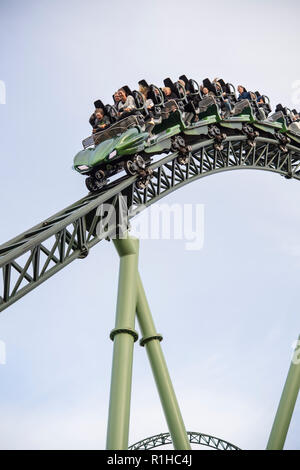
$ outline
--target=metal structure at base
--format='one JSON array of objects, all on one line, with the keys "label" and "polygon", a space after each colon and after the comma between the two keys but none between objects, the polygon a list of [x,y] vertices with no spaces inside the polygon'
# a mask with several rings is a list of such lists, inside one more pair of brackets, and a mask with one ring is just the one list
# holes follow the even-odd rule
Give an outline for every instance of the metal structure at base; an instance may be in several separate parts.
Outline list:
[{"label": "metal structure at base", "polygon": [[[205,446],[218,450],[241,450],[240,448],[222,439],[209,435],[197,432],[188,432],[187,433],[190,443],[193,444]],[[162,433],[157,435],[144,439],[134,444],[127,449],[132,450],[150,450],[157,447],[168,445],[172,444],[172,440],[169,433]]]}]

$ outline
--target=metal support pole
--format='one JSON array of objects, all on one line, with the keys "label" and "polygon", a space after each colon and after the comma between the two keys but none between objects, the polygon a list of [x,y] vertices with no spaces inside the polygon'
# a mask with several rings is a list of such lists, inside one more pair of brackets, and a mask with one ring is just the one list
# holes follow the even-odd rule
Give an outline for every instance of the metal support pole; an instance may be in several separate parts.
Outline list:
[{"label": "metal support pole", "polygon": [[145,346],[147,351],[153,373],[159,394],[173,444],[175,449],[182,450],[186,450],[191,449],[189,441],[177,400],[163,354],[160,343],[162,336],[157,333],[155,327],[139,273],[138,273],[137,288],[137,317],[143,337],[140,342],[141,346]]},{"label": "metal support pole", "polygon": [[267,450],[279,450],[283,449],[292,416],[300,386],[300,361],[296,353],[298,345],[299,348],[300,340],[300,335],[298,341],[288,374],[282,394],[277,411],[267,446]]},{"label": "metal support pole", "polygon": [[138,335],[134,328],[135,326],[135,317],[137,290],[137,277],[139,240],[131,238],[113,240],[120,257],[120,262],[118,292],[116,319],[115,329],[111,332],[110,336],[114,343],[113,360],[111,382],[109,412],[107,434],[107,450],[124,450],[128,448],[128,443],[130,410],[132,375],[133,350],[134,342],[138,339]]}]

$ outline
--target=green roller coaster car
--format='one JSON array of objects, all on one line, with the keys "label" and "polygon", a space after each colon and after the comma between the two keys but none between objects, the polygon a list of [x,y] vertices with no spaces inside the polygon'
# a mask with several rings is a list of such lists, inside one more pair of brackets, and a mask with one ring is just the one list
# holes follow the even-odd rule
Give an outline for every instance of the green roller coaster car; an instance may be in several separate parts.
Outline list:
[{"label": "green roller coaster car", "polygon": [[209,96],[200,101],[196,118],[189,121],[183,118],[184,114],[175,100],[167,101],[161,111],[161,118],[150,129],[140,114],[130,116],[113,124],[107,129],[91,136],[83,141],[84,148],[74,158],[74,169],[87,177],[86,182],[87,188],[92,192],[100,190],[107,182],[107,178],[123,170],[129,175],[138,175],[137,186],[142,189],[148,185],[152,173],[148,167],[151,162],[151,156],[174,151],[178,152],[177,162],[181,164],[187,163],[192,145],[208,138],[214,140],[215,150],[222,150],[222,143],[228,135],[244,133],[247,137],[250,145],[255,145],[255,139],[261,133],[276,139],[282,152],[287,152],[287,146],[291,141],[299,147],[300,141],[300,135],[290,128],[283,113],[275,113],[270,118],[263,120],[256,119],[249,100],[243,100],[236,103],[233,114],[227,119],[221,119],[219,107],[214,97]]}]

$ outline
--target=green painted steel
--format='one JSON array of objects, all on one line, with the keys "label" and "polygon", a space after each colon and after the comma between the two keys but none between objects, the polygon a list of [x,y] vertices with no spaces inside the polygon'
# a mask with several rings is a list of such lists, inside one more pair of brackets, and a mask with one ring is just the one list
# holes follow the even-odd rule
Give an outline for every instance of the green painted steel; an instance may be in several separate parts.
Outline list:
[{"label": "green painted steel", "polygon": [[179,407],[160,344],[162,337],[156,331],[149,307],[138,271],[138,259],[139,243],[137,239],[129,238],[113,240],[120,257],[120,265],[116,320],[115,327],[110,336],[114,343],[109,412],[107,435],[107,450],[123,450],[128,448],[128,444],[132,375],[133,351],[134,342],[138,336],[135,330],[135,311],[137,315],[143,337],[140,345],[145,345],[152,369],[175,450],[191,449]]},{"label": "green painted steel", "polygon": [[300,335],[299,337],[294,356],[290,366],[288,374],[284,387],[277,411],[267,446],[267,450],[282,450],[285,442],[295,405],[300,387],[300,361],[296,353],[297,345],[299,349],[300,339]]},{"label": "green painted steel", "polygon": [[149,359],[166,419],[173,444],[175,449],[182,450],[191,449],[188,436],[184,424],[175,393],[161,347],[160,342],[162,338],[156,331],[144,290],[141,279],[138,273],[137,310],[137,317],[143,337],[140,343],[146,347]]},{"label": "green painted steel", "polygon": [[132,373],[133,351],[134,342],[137,338],[137,334],[134,329],[135,327],[135,311],[136,307],[138,256],[139,243],[137,239],[128,239],[114,239],[114,243],[120,256],[120,264],[116,319],[115,329],[111,333],[111,337],[114,342],[113,363],[112,368],[110,398],[107,434],[107,449],[112,450],[123,450],[128,448],[128,443],[130,412]]}]

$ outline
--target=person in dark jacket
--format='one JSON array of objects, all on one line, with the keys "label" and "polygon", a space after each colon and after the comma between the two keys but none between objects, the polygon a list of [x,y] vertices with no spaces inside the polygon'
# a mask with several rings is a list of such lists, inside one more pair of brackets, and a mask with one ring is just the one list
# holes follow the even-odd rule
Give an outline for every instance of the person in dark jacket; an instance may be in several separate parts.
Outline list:
[{"label": "person in dark jacket", "polygon": [[249,92],[246,89],[246,88],[240,85],[237,87],[238,93],[239,91],[238,101],[245,99],[251,100],[251,96]]},{"label": "person in dark jacket", "polygon": [[260,92],[258,91],[256,91],[255,94],[255,98],[258,105],[259,106],[263,106],[265,103],[264,99]]}]

